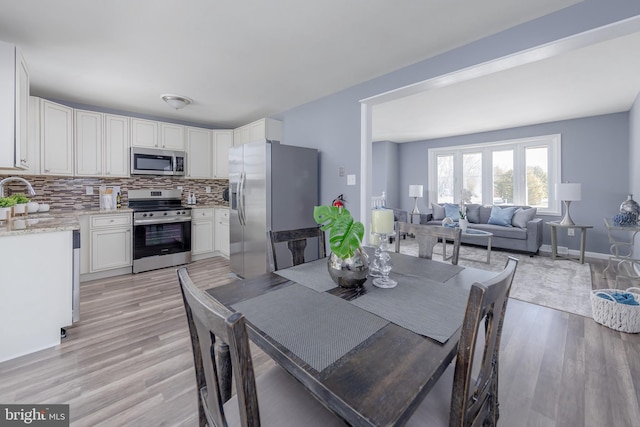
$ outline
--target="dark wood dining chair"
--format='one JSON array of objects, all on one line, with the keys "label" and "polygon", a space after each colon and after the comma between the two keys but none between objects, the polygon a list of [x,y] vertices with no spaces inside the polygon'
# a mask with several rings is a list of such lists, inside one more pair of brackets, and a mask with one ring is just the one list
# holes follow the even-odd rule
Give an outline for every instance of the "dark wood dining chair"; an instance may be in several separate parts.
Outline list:
[{"label": "dark wood dining chair", "polygon": [[433,254],[433,250],[439,241],[443,241],[443,252],[445,249],[444,240],[453,242],[453,252],[450,258],[452,264],[457,266],[458,262],[461,239],[461,229],[457,228],[451,228],[435,225],[411,224],[404,222],[398,222],[396,226],[396,238],[395,251],[400,252],[400,237],[402,233],[406,233],[414,235],[418,243],[418,257],[432,260]]},{"label": "dark wood dining chair", "polygon": [[278,266],[276,251],[276,243],[287,243],[288,248],[291,253],[293,261],[293,266],[301,264],[305,262],[304,254],[308,239],[315,238],[319,238],[319,258],[323,258],[326,256],[325,247],[325,239],[324,232],[318,227],[312,227],[310,228],[296,229],[280,231],[269,231],[268,236],[271,243],[272,254],[275,272],[279,269]]},{"label": "dark wood dining chair", "polygon": [[[199,420],[199,426],[222,427],[226,426],[259,427],[262,423],[266,426],[303,426],[307,427],[346,426],[343,421],[325,408],[298,382],[279,366],[274,365],[256,379],[253,368],[245,319],[241,313],[233,312],[196,286],[189,277],[187,268],[183,267],[177,272],[184,303],[191,340],[195,367]],[[233,376],[237,393],[229,398],[225,391]],[[219,351],[220,346],[226,349],[228,343],[228,351]]]},{"label": "dark wood dining chair", "polygon": [[472,285],[465,312],[455,363],[448,368],[407,423],[407,427],[430,426],[454,426],[458,427],[479,426],[496,426],[499,417],[498,402],[498,382],[500,341],[509,294],[518,262],[517,258],[509,257],[504,270],[492,279]]}]

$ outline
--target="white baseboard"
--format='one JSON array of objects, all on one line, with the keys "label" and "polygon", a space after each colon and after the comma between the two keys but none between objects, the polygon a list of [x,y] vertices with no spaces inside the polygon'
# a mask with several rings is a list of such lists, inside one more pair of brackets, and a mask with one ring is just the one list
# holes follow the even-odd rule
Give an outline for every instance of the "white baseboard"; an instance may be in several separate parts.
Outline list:
[{"label": "white baseboard", "polygon": [[[579,257],[581,251],[572,249],[568,249],[568,247],[558,246],[558,254],[566,256],[567,255]],[[611,254],[607,254],[599,253],[595,252],[585,251],[585,258],[594,258],[599,259],[608,260]],[[538,251],[542,252],[546,254],[551,254],[552,250],[551,249],[551,245],[542,245]]]}]

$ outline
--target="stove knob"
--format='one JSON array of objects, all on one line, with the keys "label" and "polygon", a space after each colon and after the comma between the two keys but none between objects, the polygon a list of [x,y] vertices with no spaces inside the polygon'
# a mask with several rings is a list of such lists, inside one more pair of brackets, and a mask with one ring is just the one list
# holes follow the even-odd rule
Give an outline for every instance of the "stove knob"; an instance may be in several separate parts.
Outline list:
[{"label": "stove knob", "polygon": [[186,215],[186,211],[183,211],[182,214],[185,215]]},{"label": "stove knob", "polygon": [[177,210],[176,215],[180,215],[181,213],[182,212],[178,211]]},{"label": "stove knob", "polygon": [[167,216],[169,214],[166,212],[164,212],[164,216]]},{"label": "stove knob", "polygon": [[147,214],[145,213],[141,216],[146,217],[147,217]]},{"label": "stove knob", "polygon": [[149,215],[151,218],[154,214],[153,213],[149,213]]}]

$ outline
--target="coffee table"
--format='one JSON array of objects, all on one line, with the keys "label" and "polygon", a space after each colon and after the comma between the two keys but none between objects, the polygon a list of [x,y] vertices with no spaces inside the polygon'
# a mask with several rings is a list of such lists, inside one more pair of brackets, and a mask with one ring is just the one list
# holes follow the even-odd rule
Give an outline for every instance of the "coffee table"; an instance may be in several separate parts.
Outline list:
[{"label": "coffee table", "polygon": [[[466,228],[468,229],[462,231],[462,237],[466,237],[471,238],[473,244],[478,244],[486,246],[486,264],[490,264],[491,250],[491,244],[493,233],[482,230],[470,228]],[[447,245],[446,241],[443,241],[443,260],[445,261],[451,258],[451,255],[447,255],[446,245]],[[464,258],[460,257],[460,258],[470,260],[469,258]],[[481,239],[485,239],[484,241]]]}]

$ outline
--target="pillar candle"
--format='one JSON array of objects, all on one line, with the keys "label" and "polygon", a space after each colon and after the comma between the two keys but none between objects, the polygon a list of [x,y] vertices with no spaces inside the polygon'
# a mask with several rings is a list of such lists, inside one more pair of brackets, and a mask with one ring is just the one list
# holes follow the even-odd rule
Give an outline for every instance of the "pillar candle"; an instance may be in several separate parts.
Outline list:
[{"label": "pillar candle", "polygon": [[394,234],[394,215],[393,210],[387,209],[373,209],[372,212],[371,230],[373,233],[386,234]]}]

